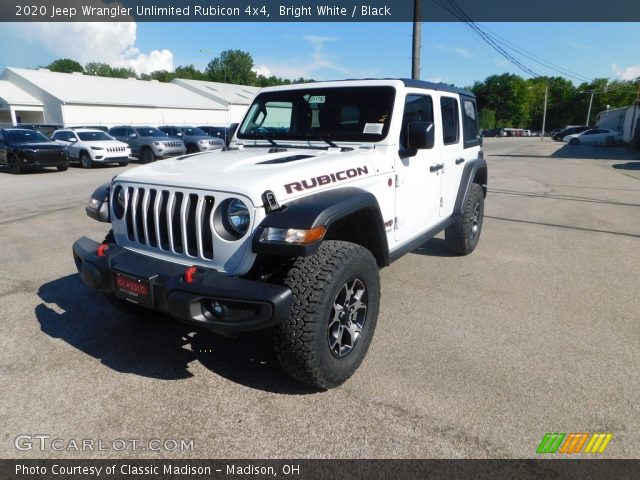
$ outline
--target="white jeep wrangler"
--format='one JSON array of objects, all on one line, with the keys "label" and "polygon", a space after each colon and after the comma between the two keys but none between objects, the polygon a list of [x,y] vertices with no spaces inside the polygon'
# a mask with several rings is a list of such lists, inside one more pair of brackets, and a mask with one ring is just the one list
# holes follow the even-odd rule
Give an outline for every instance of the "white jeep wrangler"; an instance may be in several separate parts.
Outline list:
[{"label": "white jeep wrangler", "polygon": [[411,80],[351,80],[265,88],[253,101],[230,146],[224,150],[188,155],[131,169],[95,191],[86,214],[113,227],[102,244],[83,237],[73,245],[74,260],[85,283],[107,294],[117,305],[157,310],[224,334],[275,327],[275,348],[282,368],[298,380],[320,388],[333,388],[348,379],[362,362],[375,332],[380,300],[379,270],[444,230],[446,243],[454,254],[467,255],[477,246],[482,226],[487,173],[479,138],[476,103],[473,94],[443,85]]}]

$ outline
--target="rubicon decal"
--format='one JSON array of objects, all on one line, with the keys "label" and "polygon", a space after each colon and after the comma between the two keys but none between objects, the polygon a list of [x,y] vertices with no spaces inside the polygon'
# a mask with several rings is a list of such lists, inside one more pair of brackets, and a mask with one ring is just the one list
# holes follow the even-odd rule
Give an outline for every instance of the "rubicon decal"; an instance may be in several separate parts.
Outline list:
[{"label": "rubicon decal", "polygon": [[590,433],[546,433],[538,447],[535,453],[544,454],[552,454],[556,453],[571,454],[585,453],[590,454],[600,454],[604,452],[613,436],[613,433]]},{"label": "rubicon decal", "polygon": [[290,194],[295,191],[299,192],[303,192],[304,190],[316,188],[316,187],[347,180],[353,178],[368,174],[368,166],[363,166],[328,174],[323,175],[306,180],[290,183],[284,185],[287,193]]}]

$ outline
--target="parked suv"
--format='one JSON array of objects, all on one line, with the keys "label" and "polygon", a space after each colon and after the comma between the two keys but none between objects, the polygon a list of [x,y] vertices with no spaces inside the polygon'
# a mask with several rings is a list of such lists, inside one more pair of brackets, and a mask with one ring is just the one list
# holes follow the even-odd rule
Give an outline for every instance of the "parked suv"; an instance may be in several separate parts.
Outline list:
[{"label": "parked suv", "polygon": [[217,137],[223,140],[226,146],[228,146],[238,126],[238,123],[232,123],[227,127],[205,126],[200,126],[198,127],[209,135],[213,137]]},{"label": "parked suv", "polygon": [[224,141],[216,137],[212,137],[204,131],[198,128],[190,127],[162,126],[158,128],[167,134],[167,135],[181,139],[185,144],[188,153],[192,153],[205,151],[223,148],[225,146]]},{"label": "parked suv", "polygon": [[9,167],[14,174],[19,174],[27,170],[48,167],[56,167],[60,171],[67,171],[69,162],[64,147],[51,140],[42,133],[31,129],[9,128],[0,130],[0,164]]},{"label": "parked suv", "polygon": [[[469,92],[429,82],[385,79],[340,81],[264,88],[254,100],[228,149],[168,160],[159,165],[137,167],[121,174],[94,192],[86,212],[92,218],[110,223],[112,230],[101,243],[82,237],[72,247],[77,269],[86,284],[106,294],[120,308],[154,309],[217,332],[233,333],[275,327],[275,347],[280,364],[292,377],[319,388],[334,388],[352,375],[364,358],[375,332],[380,302],[380,269],[417,248],[443,230],[451,253],[464,256],[475,250],[481,234],[487,183],[487,166],[480,147],[475,96]],[[430,285],[424,285],[426,310]]]},{"label": "parked suv", "polygon": [[70,161],[75,161],[80,163],[83,168],[90,168],[96,164],[106,164],[117,163],[122,166],[126,166],[131,156],[131,149],[128,144],[118,141],[103,131],[99,130],[80,128],[58,130],[51,135],[53,140],[65,147]]},{"label": "parked suv", "polygon": [[153,127],[142,127],[118,126],[110,129],[108,134],[116,139],[128,144],[131,149],[132,155],[138,158],[144,163],[150,163],[156,160],[184,154],[186,150],[183,140],[168,137],[166,133]]}]

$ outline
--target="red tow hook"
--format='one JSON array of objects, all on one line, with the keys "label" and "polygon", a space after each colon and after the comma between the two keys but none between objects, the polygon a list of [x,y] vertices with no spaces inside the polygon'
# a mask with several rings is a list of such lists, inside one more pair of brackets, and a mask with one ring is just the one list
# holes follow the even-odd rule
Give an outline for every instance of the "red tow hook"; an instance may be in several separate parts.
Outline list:
[{"label": "red tow hook", "polygon": [[197,267],[195,266],[191,266],[186,269],[183,278],[185,282],[186,283],[190,285],[191,284],[195,281],[195,274],[196,276]]},{"label": "red tow hook", "polygon": [[103,243],[99,245],[96,251],[96,255],[99,257],[104,257],[106,253],[109,248],[109,245],[105,243]]}]

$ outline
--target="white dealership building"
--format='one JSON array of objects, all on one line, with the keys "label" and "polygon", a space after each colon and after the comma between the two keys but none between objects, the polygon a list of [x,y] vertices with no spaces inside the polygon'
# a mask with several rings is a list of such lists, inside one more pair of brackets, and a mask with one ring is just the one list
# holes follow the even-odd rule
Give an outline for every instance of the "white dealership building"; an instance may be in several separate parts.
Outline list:
[{"label": "white dealership building", "polygon": [[226,125],[240,121],[259,88],[239,85],[177,79],[170,83],[132,79],[121,79],[93,76],[80,73],[58,73],[43,69],[28,69],[8,67],[0,74],[0,125],[14,125],[20,123],[33,123],[72,126],[110,126],[126,124],[147,125]]}]

